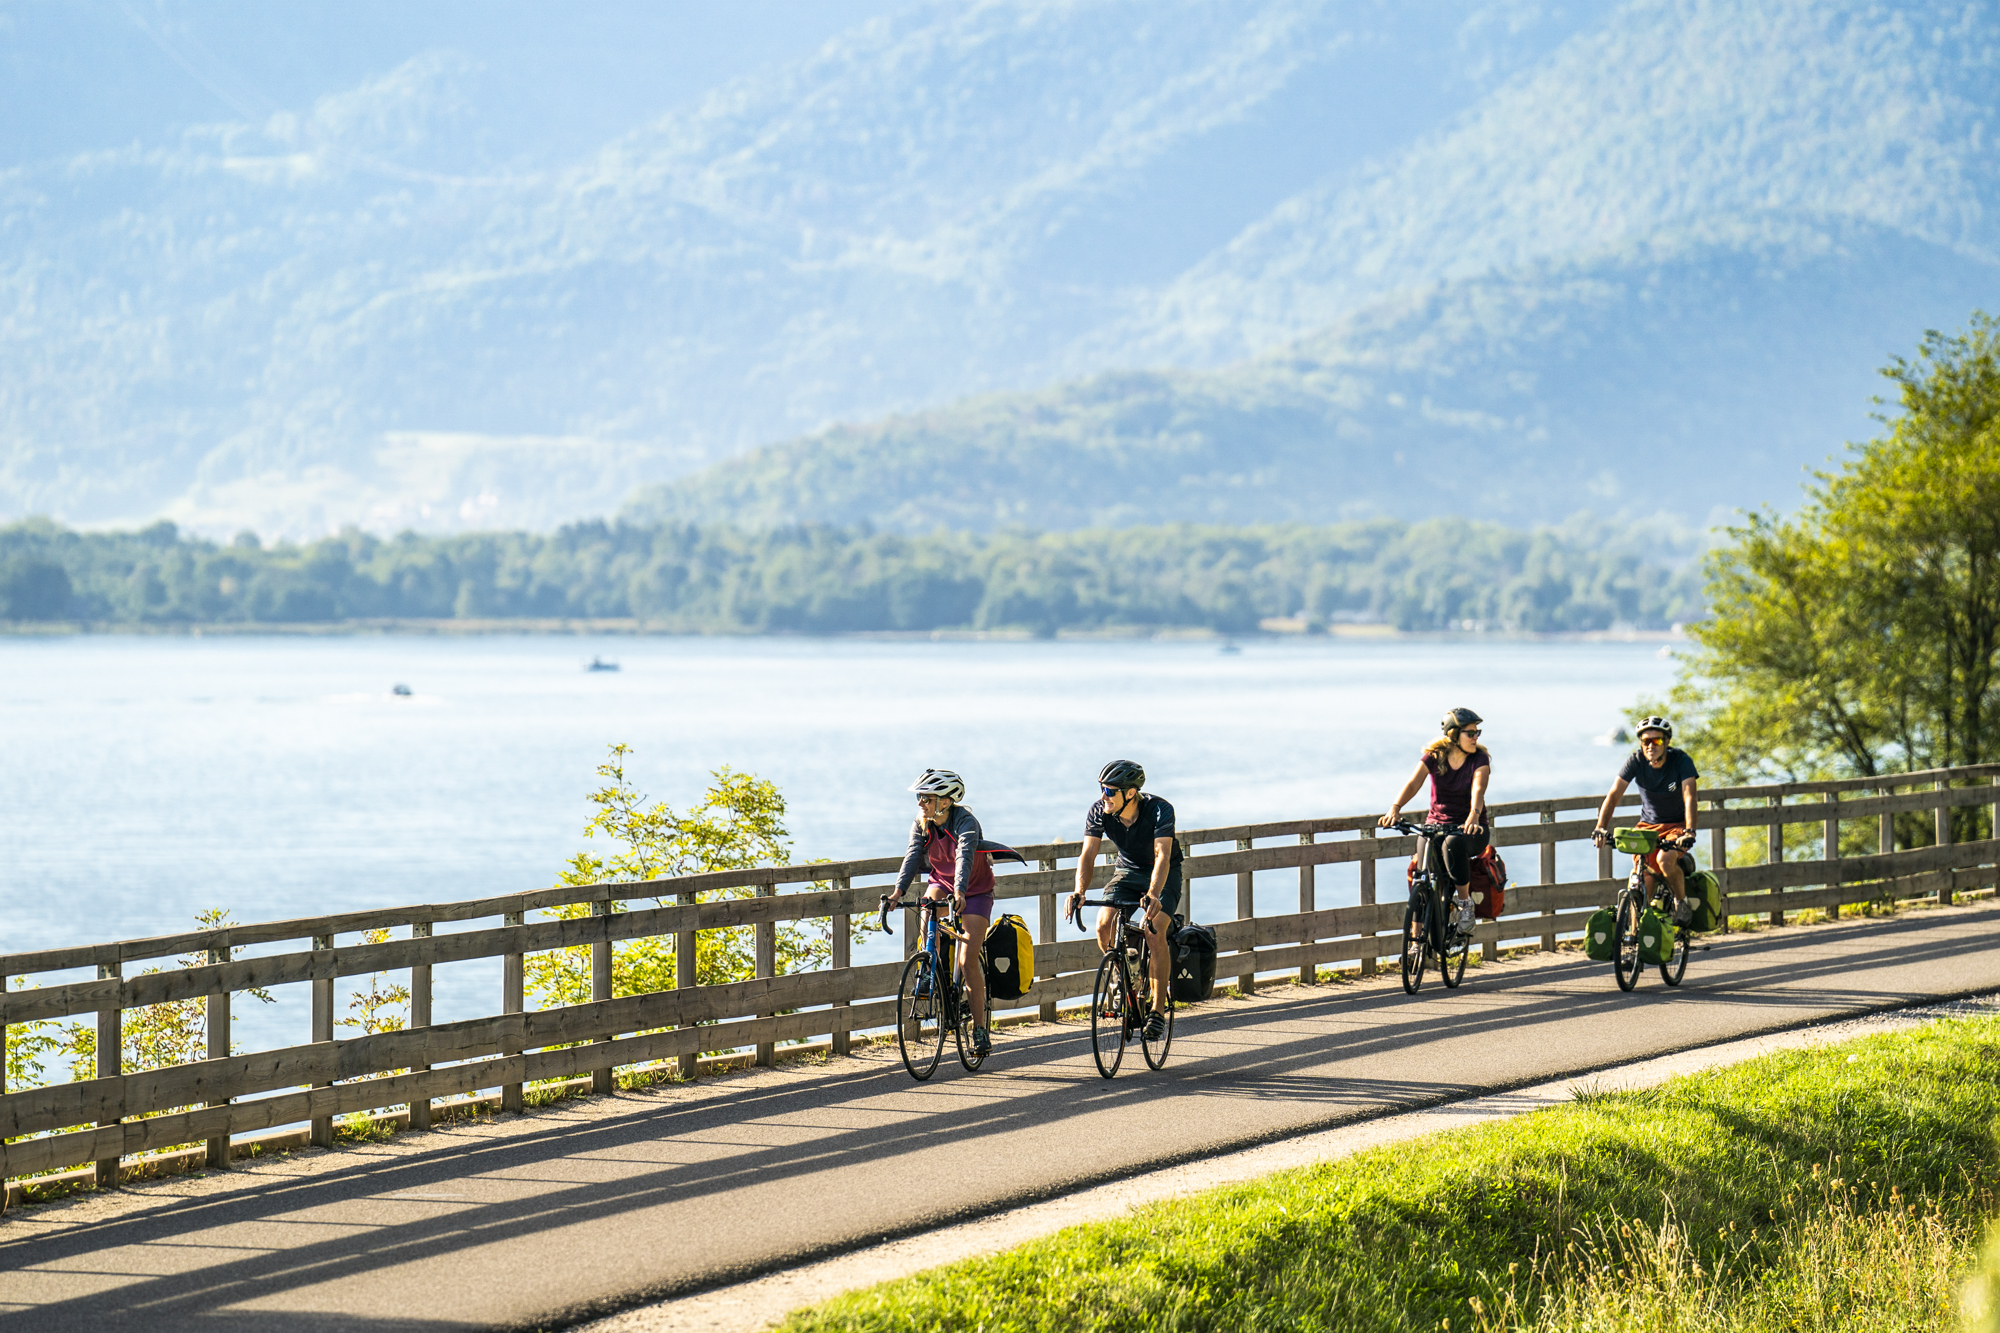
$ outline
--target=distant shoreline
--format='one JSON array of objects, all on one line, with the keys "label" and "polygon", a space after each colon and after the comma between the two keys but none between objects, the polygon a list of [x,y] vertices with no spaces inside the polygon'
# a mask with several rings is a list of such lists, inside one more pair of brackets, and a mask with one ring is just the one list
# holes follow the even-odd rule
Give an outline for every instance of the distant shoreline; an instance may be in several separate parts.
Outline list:
[{"label": "distant shoreline", "polygon": [[500,635],[883,640],[911,642],[1158,641],[1211,642],[1281,642],[1327,638],[1353,641],[1492,640],[1570,642],[1678,643],[1688,639],[1679,628],[1544,632],[1495,629],[1403,631],[1383,624],[1336,624],[1309,630],[1290,622],[1234,635],[1203,626],[1165,627],[1133,626],[1057,630],[1051,636],[1026,629],[961,629],[810,632],[701,630],[624,618],[553,618],[453,619],[360,619],[326,622],[233,622],[177,624],[102,622],[0,622],[0,638],[39,639],[62,637],[357,637],[361,636],[480,637]]}]

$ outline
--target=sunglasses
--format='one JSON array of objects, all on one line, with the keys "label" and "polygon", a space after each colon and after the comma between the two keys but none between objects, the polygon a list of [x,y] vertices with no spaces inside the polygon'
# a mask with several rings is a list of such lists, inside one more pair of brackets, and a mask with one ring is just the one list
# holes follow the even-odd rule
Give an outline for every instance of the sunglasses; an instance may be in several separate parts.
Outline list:
[{"label": "sunglasses", "polygon": [[1467,728],[1461,730],[1460,735],[1476,738],[1483,734],[1481,729],[1477,728]]},{"label": "sunglasses", "polygon": [[1101,794],[1108,797],[1118,794],[1121,789],[1106,785],[1100,785]]}]

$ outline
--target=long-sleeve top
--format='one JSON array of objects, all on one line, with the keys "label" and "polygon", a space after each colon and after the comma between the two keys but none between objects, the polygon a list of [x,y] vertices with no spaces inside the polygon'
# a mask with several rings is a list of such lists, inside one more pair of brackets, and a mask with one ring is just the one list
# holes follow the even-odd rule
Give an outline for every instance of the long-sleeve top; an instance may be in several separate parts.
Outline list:
[{"label": "long-sleeve top", "polygon": [[930,825],[920,818],[914,823],[896,887],[896,895],[901,895],[928,868],[932,884],[970,898],[992,893],[995,882],[990,861],[996,857],[1020,862],[1023,858],[1011,848],[984,840],[978,819],[965,806],[955,804],[939,825]]}]

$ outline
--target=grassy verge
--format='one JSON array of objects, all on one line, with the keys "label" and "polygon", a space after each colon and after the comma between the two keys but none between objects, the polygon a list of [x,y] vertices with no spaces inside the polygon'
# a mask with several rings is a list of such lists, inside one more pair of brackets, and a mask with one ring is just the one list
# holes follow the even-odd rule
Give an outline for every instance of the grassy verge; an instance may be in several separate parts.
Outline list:
[{"label": "grassy verge", "polygon": [[1929,1330],[1955,1327],[1958,1284],[1971,1265],[2000,1177],[1992,1126],[2000,1112],[2000,1020],[1951,1021],[1822,1050],[1781,1053],[1639,1093],[1584,1096],[1568,1106],[1379,1150],[1077,1227],[987,1259],[955,1264],[793,1314],[787,1330],[1116,1330],[1611,1329]]}]

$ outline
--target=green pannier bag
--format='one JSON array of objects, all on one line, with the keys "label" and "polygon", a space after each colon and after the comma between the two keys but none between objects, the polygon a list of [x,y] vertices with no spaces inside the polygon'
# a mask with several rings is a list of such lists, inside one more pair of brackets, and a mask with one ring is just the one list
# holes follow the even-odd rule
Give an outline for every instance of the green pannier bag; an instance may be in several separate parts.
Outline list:
[{"label": "green pannier bag", "polygon": [[1720,929],[1723,923],[1721,891],[1718,878],[1711,872],[1704,870],[1690,876],[1687,882],[1687,897],[1693,909],[1691,927],[1695,932],[1706,933]]},{"label": "green pannier bag", "polygon": [[1642,962],[1649,964],[1661,964],[1669,961],[1674,947],[1673,932],[1669,920],[1658,911],[1648,908],[1642,915],[1639,928],[1639,951]]},{"label": "green pannier bag", "polygon": [[1613,844],[1618,852],[1634,855],[1644,855],[1657,851],[1659,844],[1657,832],[1625,826],[1614,831]]},{"label": "green pannier bag", "polygon": [[1615,913],[1609,908],[1602,908],[1592,914],[1587,923],[1585,937],[1586,956],[1593,961],[1611,961],[1617,953]]}]

